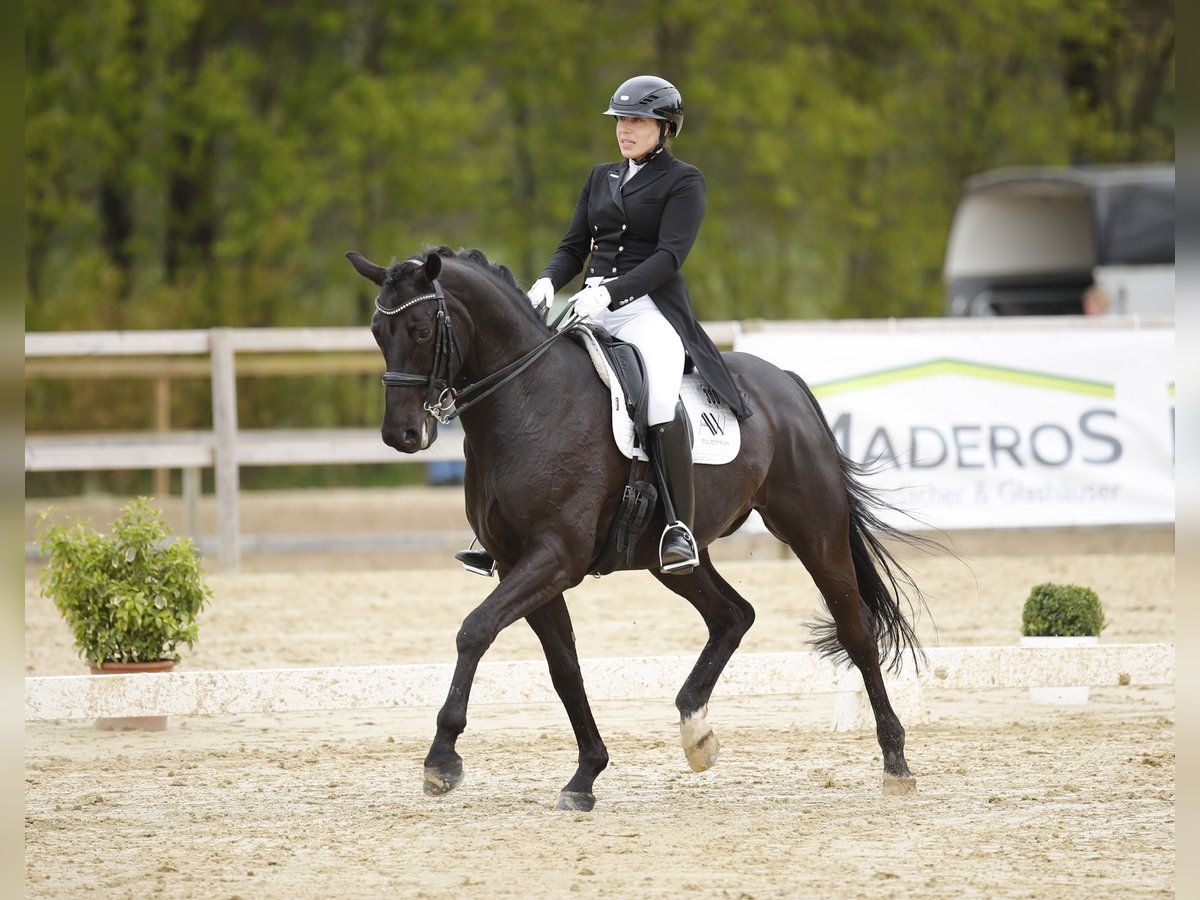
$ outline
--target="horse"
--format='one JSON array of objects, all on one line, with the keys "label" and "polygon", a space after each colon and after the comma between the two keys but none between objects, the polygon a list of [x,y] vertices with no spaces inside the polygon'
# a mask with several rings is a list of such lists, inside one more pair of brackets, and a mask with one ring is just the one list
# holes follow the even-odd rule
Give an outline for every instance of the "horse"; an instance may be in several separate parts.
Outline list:
[{"label": "horse", "polygon": [[[436,733],[424,763],[423,788],[431,796],[445,795],[460,784],[464,769],[455,744],[464,729],[473,676],[485,652],[503,629],[524,618],[540,641],[555,689],[567,713],[578,747],[578,766],[557,797],[556,810],[592,811],[594,782],[610,761],[586,695],[564,592],[580,583],[605,543],[630,466],[613,441],[609,390],[601,383],[584,348],[539,316],[507,267],[491,263],[481,251],[438,247],[383,267],[352,251],[346,254],[356,271],[379,287],[370,329],[386,363],[382,440],[403,454],[417,453],[436,441],[438,424],[459,416],[464,437],[466,515],[480,542],[496,561],[499,584],[464,620],[456,637],[457,658],[448,695],[436,718]],[[811,624],[810,643],[820,654],[859,669],[872,708],[883,761],[885,794],[914,792],[916,781],[905,759],[905,732],[887,697],[882,670],[899,667],[905,653],[923,653],[910,619],[928,605],[917,586],[883,541],[931,542],[882,521],[886,503],[864,484],[869,468],[844,456],[812,391],[800,377],[747,353],[723,354],[753,414],[741,422],[741,450],[729,464],[695,466],[695,527],[700,563],[686,575],[658,572],[657,536],[665,526],[660,508],[624,568],[645,569],[700,612],[709,637],[676,697],[684,755],[693,770],[702,772],[715,763],[720,745],[706,720],[709,698],[726,664],[755,620],[754,608],[714,568],[708,546],[735,531],[757,510],[770,533],[789,546],[810,574],[830,615]]]}]

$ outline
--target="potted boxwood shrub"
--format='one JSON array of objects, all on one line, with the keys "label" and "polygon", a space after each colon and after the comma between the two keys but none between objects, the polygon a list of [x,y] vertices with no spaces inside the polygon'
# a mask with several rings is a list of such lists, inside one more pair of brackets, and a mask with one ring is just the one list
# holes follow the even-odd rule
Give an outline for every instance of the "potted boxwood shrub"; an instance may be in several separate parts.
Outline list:
[{"label": "potted boxwood shrub", "polygon": [[[75,519],[66,525],[45,525],[49,511],[42,513],[43,529],[38,539],[46,565],[40,576],[41,593],[53,602],[73,633],[75,646],[94,674],[171,670],[179,660],[181,646],[192,647],[197,637],[197,615],[211,598],[192,540],[173,540],[159,510],[141,496],[123,507],[108,536]],[[165,727],[165,716],[121,720],[99,720],[99,727],[134,727],[155,729]]]},{"label": "potted boxwood shrub", "polygon": [[[1021,646],[1067,646],[1097,644],[1100,632],[1107,626],[1099,596],[1091,588],[1068,584],[1043,583],[1033,587],[1024,605],[1022,615]],[[1030,699],[1037,703],[1064,704],[1086,704],[1090,692],[1087,686],[1068,687],[1030,687]]]}]

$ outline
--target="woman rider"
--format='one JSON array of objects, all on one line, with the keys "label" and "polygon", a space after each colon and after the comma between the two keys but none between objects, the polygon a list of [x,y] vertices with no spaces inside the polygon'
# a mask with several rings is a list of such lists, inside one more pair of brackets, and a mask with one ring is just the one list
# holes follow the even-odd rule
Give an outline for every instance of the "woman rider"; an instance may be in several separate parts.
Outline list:
[{"label": "woman rider", "polygon": [[[550,304],[556,291],[586,268],[584,288],[570,298],[576,314],[599,323],[613,336],[637,346],[645,362],[648,393],[647,411],[652,447],[667,479],[676,521],[669,523],[660,542],[661,571],[686,574],[699,562],[693,535],[694,499],[690,430],[678,396],[687,360],[742,420],[750,413],[718,350],[696,320],[681,269],[698,233],[706,208],[705,180],[700,170],[671,156],[665,141],[681,132],[684,116],[681,92],[658,76],[642,75],[628,79],[616,89],[604,114],[616,118],[616,139],[623,160],[594,166],[583,186],[571,222],[556,251],[528,293],[535,308]],[[490,573],[493,563],[482,551],[462,551],[457,556],[470,570]]]}]

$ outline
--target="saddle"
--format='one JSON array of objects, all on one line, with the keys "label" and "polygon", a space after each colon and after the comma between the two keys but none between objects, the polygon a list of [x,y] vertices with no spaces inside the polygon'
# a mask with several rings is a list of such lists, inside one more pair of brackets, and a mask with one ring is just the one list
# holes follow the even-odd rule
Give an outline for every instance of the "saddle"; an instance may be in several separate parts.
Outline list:
[{"label": "saddle", "polygon": [[[642,451],[641,458],[648,459],[647,387],[644,362],[640,352],[635,345],[614,338],[598,325],[574,326],[572,333],[588,351],[601,378],[610,389],[614,403],[614,419],[622,409],[632,425],[634,446]],[[645,531],[658,500],[658,490],[646,472],[638,478],[639,456],[633,455],[621,502],[601,552],[588,568],[589,572],[598,577],[613,572],[624,555],[627,566],[632,566],[634,548]]]},{"label": "saddle", "polygon": [[614,417],[624,412],[634,427],[634,446],[644,450],[648,425],[646,409],[648,390],[645,374],[645,365],[639,349],[634,345],[615,338],[598,324],[578,324],[572,330],[572,335],[587,350],[600,379],[608,387],[613,398]]},{"label": "saddle", "polygon": [[[576,325],[570,335],[585,348],[600,379],[610,390],[613,437],[617,447],[627,458],[648,461],[644,432],[638,432],[637,414],[645,415],[646,391],[644,371],[640,355],[634,346],[613,338],[600,326],[590,323],[586,326]],[[697,465],[723,465],[735,459],[740,449],[740,424],[731,409],[695,371],[683,375],[679,395],[686,411],[693,440],[693,462]]]}]

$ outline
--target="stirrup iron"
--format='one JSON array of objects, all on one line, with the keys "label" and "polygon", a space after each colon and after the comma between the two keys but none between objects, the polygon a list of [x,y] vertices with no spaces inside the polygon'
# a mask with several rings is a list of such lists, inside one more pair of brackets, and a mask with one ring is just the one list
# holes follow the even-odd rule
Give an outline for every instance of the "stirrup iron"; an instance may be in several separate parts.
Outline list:
[{"label": "stirrup iron", "polygon": [[473,538],[469,548],[455,553],[455,558],[466,571],[489,578],[495,573],[496,563],[494,559],[485,549],[474,549],[478,538]]},{"label": "stirrup iron", "polygon": [[[695,538],[686,524],[680,520],[666,526],[660,538],[659,549],[660,571],[667,574],[689,574],[699,562]],[[668,537],[675,536],[672,547],[667,547]],[[669,561],[665,555],[669,548],[673,555]]]}]

